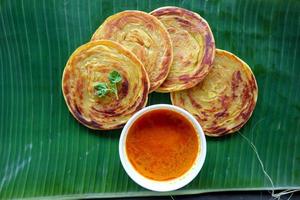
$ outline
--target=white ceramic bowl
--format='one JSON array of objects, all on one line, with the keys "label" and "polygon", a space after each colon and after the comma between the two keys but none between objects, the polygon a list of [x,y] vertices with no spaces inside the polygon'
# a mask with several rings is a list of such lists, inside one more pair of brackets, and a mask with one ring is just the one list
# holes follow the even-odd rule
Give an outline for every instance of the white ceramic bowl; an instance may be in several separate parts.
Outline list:
[{"label": "white ceramic bowl", "polygon": [[[122,131],[120,138],[119,145],[119,154],[121,162],[126,172],[132,180],[141,186],[145,188],[150,190],[162,192],[171,191],[181,188],[186,185],[194,179],[197,175],[201,169],[204,163],[206,155],[206,141],[204,133],[200,125],[192,115],[183,109],[176,106],[164,104],[156,104],[158,105],[153,105],[142,109],[133,115],[126,124]],[[199,151],[195,161],[193,165],[186,173],[179,177],[171,180],[163,181],[158,181],[147,178],[142,175],[137,171],[135,169],[130,162],[127,156],[126,149],[126,139],[128,131],[131,126],[139,117],[148,112],[154,110],[158,109],[166,109],[174,111],[180,114],[190,121],[193,125],[195,129],[198,134],[199,144]]]}]

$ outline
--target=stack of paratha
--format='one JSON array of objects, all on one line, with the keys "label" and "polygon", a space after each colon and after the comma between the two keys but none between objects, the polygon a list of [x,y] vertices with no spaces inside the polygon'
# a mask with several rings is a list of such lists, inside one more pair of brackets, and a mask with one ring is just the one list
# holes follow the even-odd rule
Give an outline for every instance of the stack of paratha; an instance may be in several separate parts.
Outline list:
[{"label": "stack of paratha", "polygon": [[[205,133],[210,136],[219,136],[239,130],[251,116],[257,100],[257,84],[254,76],[249,66],[236,56],[224,50],[216,50],[214,38],[208,23],[198,14],[188,10],[176,7],[163,7],[148,13],[137,11],[124,11],[108,17],[94,33],[90,42],[78,48],[70,57],[63,73],[62,86],[64,96],[69,109],[75,118],[87,127],[94,129],[114,129],[122,127],[133,114],[145,106],[147,102],[148,94],[153,91],[166,93],[170,92],[173,105],[181,107],[193,114],[202,126]],[[96,95],[95,84],[109,82],[109,74],[113,71],[118,72],[122,78],[117,87],[118,96],[108,93],[102,96]]]}]

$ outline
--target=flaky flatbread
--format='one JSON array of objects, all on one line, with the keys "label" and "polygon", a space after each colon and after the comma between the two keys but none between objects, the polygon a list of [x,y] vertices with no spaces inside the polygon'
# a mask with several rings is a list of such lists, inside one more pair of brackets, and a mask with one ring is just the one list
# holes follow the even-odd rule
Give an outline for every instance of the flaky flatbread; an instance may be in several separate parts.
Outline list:
[{"label": "flaky flatbread", "polygon": [[115,41],[123,45],[135,54],[142,62],[148,74],[150,81],[150,92],[158,88],[166,78],[169,72],[173,57],[171,40],[167,31],[161,22],[153,16],[141,11],[123,11],[107,18],[101,26],[96,31],[92,37],[92,40],[107,39]]},{"label": "flaky flatbread", "polygon": [[185,109],[195,116],[202,127],[206,135],[217,137],[237,131],[248,121],[256,105],[258,92],[257,84],[254,76],[248,65],[236,56],[224,50],[216,50],[216,55],[211,70],[206,78],[201,83],[194,87],[186,90],[171,93],[171,100],[174,105],[181,107]]},{"label": "flaky flatbread", "polygon": [[151,12],[150,14],[158,18],[162,22],[169,32],[172,41],[173,49],[173,62],[168,77],[160,87],[155,91],[162,92],[168,92],[177,91],[190,88],[199,83],[208,73],[215,54],[215,44],[213,35],[207,22],[197,14],[191,11],[176,7],[163,7]]},{"label": "flaky flatbread", "polygon": [[[145,106],[147,101],[150,84],[147,74],[141,62],[137,59],[135,55],[117,43],[105,40],[93,41],[79,47],[71,56],[68,61],[64,70],[62,81],[62,88],[64,97],[68,107],[73,116],[81,123],[86,126],[93,129],[114,129],[121,128],[133,114]],[[114,94],[110,93],[102,97],[97,96],[95,86],[99,83],[109,83],[108,75],[113,71],[117,71],[122,76],[122,81],[117,85],[118,99]]]}]

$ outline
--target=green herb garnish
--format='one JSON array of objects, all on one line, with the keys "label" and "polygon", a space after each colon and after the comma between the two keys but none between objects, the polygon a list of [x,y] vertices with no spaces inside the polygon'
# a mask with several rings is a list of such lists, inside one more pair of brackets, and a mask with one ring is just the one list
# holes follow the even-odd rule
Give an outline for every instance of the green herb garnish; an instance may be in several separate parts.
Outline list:
[{"label": "green herb garnish", "polygon": [[116,71],[112,71],[109,75],[108,77],[110,81],[110,83],[114,84],[119,83],[122,79],[121,75]]},{"label": "green herb garnish", "polygon": [[94,87],[96,91],[96,95],[100,97],[101,97],[105,96],[108,92],[108,87],[106,83],[96,83],[98,84],[94,86]]},{"label": "green herb garnish", "polygon": [[118,95],[117,84],[118,83],[122,81],[122,78],[120,74],[116,71],[112,71],[109,75],[108,78],[110,82],[109,84],[101,82],[98,82],[94,87],[94,88],[96,91],[95,95],[97,95],[99,97],[103,97],[105,96],[110,92],[114,93],[117,99],[118,99]]}]

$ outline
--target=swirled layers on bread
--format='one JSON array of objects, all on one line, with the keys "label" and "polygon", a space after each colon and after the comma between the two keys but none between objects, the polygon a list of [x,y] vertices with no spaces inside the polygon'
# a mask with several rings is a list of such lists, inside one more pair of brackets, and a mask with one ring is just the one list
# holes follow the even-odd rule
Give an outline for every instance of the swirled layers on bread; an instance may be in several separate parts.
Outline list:
[{"label": "swirled layers on bread", "polygon": [[[72,114],[79,122],[88,127],[94,129],[114,129],[121,128],[133,114],[145,106],[147,102],[148,94],[150,85],[148,77],[142,63],[137,59],[135,55],[117,43],[106,40],[99,40],[90,42],[81,46],[72,54],[67,63],[63,73],[62,84],[62,89],[65,100],[69,109]],[[109,82],[108,76],[111,71],[116,71],[122,76],[122,80],[117,86],[118,94],[118,98],[113,94],[108,93],[106,96],[102,97],[95,95],[95,84],[102,82]]]},{"label": "swirled layers on bread", "polygon": [[172,46],[170,37],[167,31],[161,22],[156,18],[144,12],[138,11],[123,11],[107,18],[101,26],[96,31],[92,37],[92,40],[107,39],[115,41],[123,45],[135,54],[142,62],[148,74],[150,82],[150,92],[155,90],[161,85],[168,75],[173,58]]},{"label": "swirled layers on bread", "polygon": [[191,11],[176,7],[163,7],[151,12],[150,14],[158,18],[163,23],[170,35],[172,41],[173,51],[173,61],[168,76],[164,82],[156,91],[161,92],[168,92],[177,91],[190,88],[199,83],[208,73],[214,58],[215,52],[215,44],[213,35],[207,22],[197,14]]},{"label": "swirled layers on bread", "polygon": [[198,85],[190,89],[171,93],[171,100],[174,105],[181,107],[185,109],[195,116],[202,127],[206,135],[213,136],[220,136],[234,132],[240,129],[245,124],[252,114],[257,101],[258,90],[256,80],[251,70],[248,65],[236,56],[224,50],[216,50],[216,55],[211,70],[205,79]]}]

